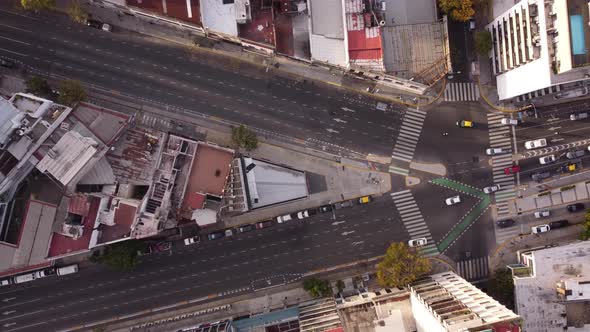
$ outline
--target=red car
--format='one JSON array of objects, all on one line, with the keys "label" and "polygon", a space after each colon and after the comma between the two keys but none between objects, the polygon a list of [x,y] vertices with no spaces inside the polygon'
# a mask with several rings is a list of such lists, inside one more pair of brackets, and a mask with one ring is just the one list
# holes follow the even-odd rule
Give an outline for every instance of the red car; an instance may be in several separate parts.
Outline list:
[{"label": "red car", "polygon": [[507,175],[514,174],[520,172],[521,169],[520,166],[516,165],[513,165],[513,166],[505,168],[504,171],[505,174]]}]

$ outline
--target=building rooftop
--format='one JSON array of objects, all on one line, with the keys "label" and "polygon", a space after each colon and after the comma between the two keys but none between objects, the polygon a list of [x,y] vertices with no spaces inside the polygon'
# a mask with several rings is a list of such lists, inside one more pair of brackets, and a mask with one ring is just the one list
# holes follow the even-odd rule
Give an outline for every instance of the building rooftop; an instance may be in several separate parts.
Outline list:
[{"label": "building rooftop", "polygon": [[138,207],[128,203],[120,202],[114,212],[113,225],[103,225],[99,228],[101,233],[98,243],[106,243],[122,239],[130,236],[133,224],[135,220]]},{"label": "building rooftop", "polygon": [[272,1],[256,0],[250,0],[251,19],[244,23],[238,25],[239,37],[248,40],[273,46],[275,45],[275,40],[274,23],[272,7]]},{"label": "building rooftop", "polygon": [[201,26],[201,21],[200,4],[199,0],[127,0],[127,5],[140,8],[144,10],[153,12],[177,19],[190,22],[198,26]]},{"label": "building rooftop", "polygon": [[216,0],[201,0],[202,13],[203,19],[203,27],[208,30],[222,33],[231,36],[238,36],[238,28],[236,18],[235,3]]},{"label": "building rooftop", "polygon": [[85,103],[81,103],[72,111],[72,116],[80,122],[94,134],[104,144],[108,146],[112,145],[125,129],[131,117],[129,115]]},{"label": "building rooftop", "polygon": [[221,197],[226,179],[229,173],[230,164],[234,156],[233,151],[202,143],[199,143],[197,147],[196,152],[192,166],[185,195],[189,193],[196,193],[207,194]]}]

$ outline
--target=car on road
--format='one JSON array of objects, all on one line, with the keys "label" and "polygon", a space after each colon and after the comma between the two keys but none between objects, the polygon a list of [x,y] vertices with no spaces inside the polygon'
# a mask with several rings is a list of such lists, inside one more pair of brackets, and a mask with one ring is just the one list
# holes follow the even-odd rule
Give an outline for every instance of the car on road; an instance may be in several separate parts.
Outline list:
[{"label": "car on road", "polygon": [[506,175],[515,174],[519,172],[520,172],[521,169],[520,166],[516,165],[513,165],[513,166],[505,168],[504,171],[504,172]]},{"label": "car on road", "polygon": [[501,189],[501,185],[499,184],[494,184],[494,185],[486,187],[483,188],[484,193],[489,194],[497,191]]},{"label": "car on road", "polygon": [[0,286],[7,286],[13,284],[13,280],[9,278],[4,279],[0,280]]},{"label": "car on road", "polygon": [[358,201],[359,204],[366,204],[371,202],[372,200],[371,196],[362,196],[364,197],[360,197]]},{"label": "car on road", "polygon": [[538,211],[534,213],[534,217],[538,219],[546,217],[549,217],[551,213],[549,210],[541,210],[543,211]]},{"label": "car on road", "polygon": [[292,220],[292,218],[291,214],[287,214],[285,215],[276,217],[276,219],[278,223],[283,223]]},{"label": "car on road", "polygon": [[556,220],[558,221],[553,221],[549,223],[550,228],[553,229],[561,228],[569,226],[569,221],[567,220]]},{"label": "car on road", "polygon": [[486,155],[492,156],[501,154],[508,153],[509,151],[508,149],[504,148],[489,148],[487,149],[486,150]]},{"label": "car on road", "polygon": [[506,219],[502,220],[498,220],[497,222],[497,226],[501,228],[504,228],[509,227],[515,224],[515,221],[512,219]]},{"label": "car on road", "polygon": [[423,246],[427,244],[427,239],[425,238],[419,238],[415,239],[412,239],[408,241],[408,246],[411,247],[416,247]]},{"label": "car on road", "polygon": [[456,125],[462,128],[473,128],[475,124],[472,121],[468,120],[461,120],[457,122]]},{"label": "car on road", "polygon": [[564,165],[559,168],[559,171],[563,173],[574,172],[576,171],[577,167],[577,165],[573,163],[568,164]]},{"label": "car on road", "polygon": [[252,231],[255,229],[255,226],[251,224],[246,224],[248,225],[243,225],[238,227],[237,229],[238,233],[244,233]]},{"label": "car on road", "polygon": [[580,203],[576,203],[576,204],[567,205],[566,207],[567,211],[571,212],[572,213],[583,211],[585,207],[584,204]]},{"label": "car on road", "polygon": [[225,232],[225,236],[227,237],[231,237],[235,234],[234,233],[232,229],[226,229]]},{"label": "car on road", "polygon": [[304,219],[310,216],[309,211],[310,210],[303,210],[305,211],[301,211],[297,213],[297,219]]},{"label": "car on road", "polygon": [[196,244],[200,243],[200,238],[197,234],[197,236],[189,237],[184,239],[184,243],[187,247],[189,245]]},{"label": "car on road", "polygon": [[539,159],[540,164],[543,164],[541,165],[552,163],[556,161],[556,159],[555,155],[549,155],[541,157]]},{"label": "car on road", "polygon": [[268,220],[266,221],[264,221],[256,223],[256,229],[262,229],[267,228],[272,226],[272,221]]},{"label": "car on road", "polygon": [[547,140],[544,138],[525,142],[525,148],[528,149],[533,149],[547,146]]},{"label": "car on road", "polygon": [[5,59],[1,59],[0,57],[0,66],[3,67],[7,68],[11,68],[15,67],[15,63],[13,61]]},{"label": "car on road", "polygon": [[501,120],[501,124],[506,125],[510,125],[514,126],[518,125],[519,121],[516,119],[504,118],[502,119]]},{"label": "car on road", "polygon": [[105,31],[110,32],[112,31],[112,27],[109,24],[101,22],[97,20],[89,19],[86,20],[86,25],[97,29]]},{"label": "car on road", "polygon": [[531,175],[532,180],[537,182],[541,182],[541,180],[551,177],[551,173],[549,172],[539,172]]},{"label": "car on road", "polygon": [[545,225],[540,225],[531,227],[532,233],[535,234],[548,232],[551,229],[549,225],[547,224],[543,224]]},{"label": "car on road", "polygon": [[574,159],[579,158],[585,155],[585,151],[583,150],[577,150],[573,151],[570,151],[566,153],[566,158],[570,159]]},{"label": "car on road", "polygon": [[455,195],[457,196],[450,197],[445,200],[446,205],[451,206],[457,204],[461,202],[461,200],[459,195]]},{"label": "car on road", "polygon": [[580,120],[587,119],[589,116],[590,115],[586,112],[581,112],[579,113],[574,113],[570,115],[570,120],[574,121],[576,120]]},{"label": "car on road", "polygon": [[223,231],[219,231],[215,232],[208,234],[208,239],[211,240],[221,239],[221,238],[225,237],[225,232]]},{"label": "car on road", "polygon": [[354,205],[353,201],[349,200],[346,201],[338,202],[334,204],[334,208],[336,209],[340,209],[344,208],[351,207]]},{"label": "car on road", "polygon": [[331,212],[333,209],[332,205],[323,205],[318,208],[318,210],[320,213],[324,213]]}]

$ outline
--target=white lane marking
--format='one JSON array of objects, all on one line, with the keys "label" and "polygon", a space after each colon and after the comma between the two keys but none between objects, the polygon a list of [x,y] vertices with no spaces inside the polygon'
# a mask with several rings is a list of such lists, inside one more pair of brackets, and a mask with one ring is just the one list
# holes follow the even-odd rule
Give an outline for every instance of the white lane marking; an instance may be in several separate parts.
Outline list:
[{"label": "white lane marking", "polygon": [[17,30],[18,30],[31,33],[33,31],[23,29],[9,25],[4,24],[0,23],[0,26],[3,26]]},{"label": "white lane marking", "polygon": [[27,55],[22,53],[11,51],[6,49],[0,48],[0,50],[12,53],[23,56],[29,56]]},{"label": "white lane marking", "polygon": [[28,16],[24,15],[14,12],[6,10],[4,10],[0,9],[0,12],[4,12],[19,16],[31,19],[31,20],[35,20],[37,21],[38,19]]},{"label": "white lane marking", "polygon": [[0,36],[0,38],[12,41],[18,43],[23,44],[29,46],[32,44],[28,43],[17,40],[6,37]]}]

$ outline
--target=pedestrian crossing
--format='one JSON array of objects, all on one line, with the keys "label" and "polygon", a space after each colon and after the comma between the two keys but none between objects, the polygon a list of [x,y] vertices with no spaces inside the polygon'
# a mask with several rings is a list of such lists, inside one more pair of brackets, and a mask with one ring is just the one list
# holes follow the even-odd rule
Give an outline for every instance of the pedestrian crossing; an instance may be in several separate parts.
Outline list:
[{"label": "pedestrian crossing", "polygon": [[395,159],[410,163],[412,160],[416,146],[420,137],[423,123],[427,113],[416,109],[409,109],[405,112],[403,121],[394,148],[392,155],[392,159]]},{"label": "pedestrian crossing", "polygon": [[528,100],[530,100],[534,98],[543,96],[547,94],[552,94],[561,91],[562,87],[562,85],[554,85],[556,86],[551,86],[547,88],[542,89],[533,91],[529,93],[515,97],[516,102],[522,102]]},{"label": "pedestrian crossing", "polygon": [[[508,201],[516,196],[515,183],[515,174],[508,175],[504,173],[504,169],[513,165],[512,153],[498,155],[492,156],[492,162],[493,180],[494,184],[500,184],[501,189],[494,194],[495,198],[497,213],[499,218],[509,214]],[[507,149],[512,151],[512,141],[510,127],[505,125],[501,124],[500,120],[506,116],[504,114],[488,114],[488,123],[490,143],[490,147]]]},{"label": "pedestrian crossing", "polygon": [[149,115],[144,113],[139,118],[139,120],[140,124],[149,127],[159,129],[169,130],[171,126],[172,126],[170,121],[156,116]]},{"label": "pedestrian crossing", "polygon": [[428,242],[425,246],[419,247],[422,254],[426,256],[431,256],[439,254],[438,248],[437,248],[430,232],[410,190],[405,190],[394,193],[391,193],[392,198],[397,209],[400,215],[405,228],[409,234],[411,239],[426,238]]},{"label": "pedestrian crossing", "polygon": [[444,93],[444,100],[449,101],[478,101],[480,96],[479,91],[477,84],[470,82],[466,83],[451,83],[447,84]]},{"label": "pedestrian crossing", "polygon": [[456,262],[457,266],[456,267],[457,273],[463,278],[468,281],[473,281],[485,279],[489,276],[489,256],[482,257]]}]

